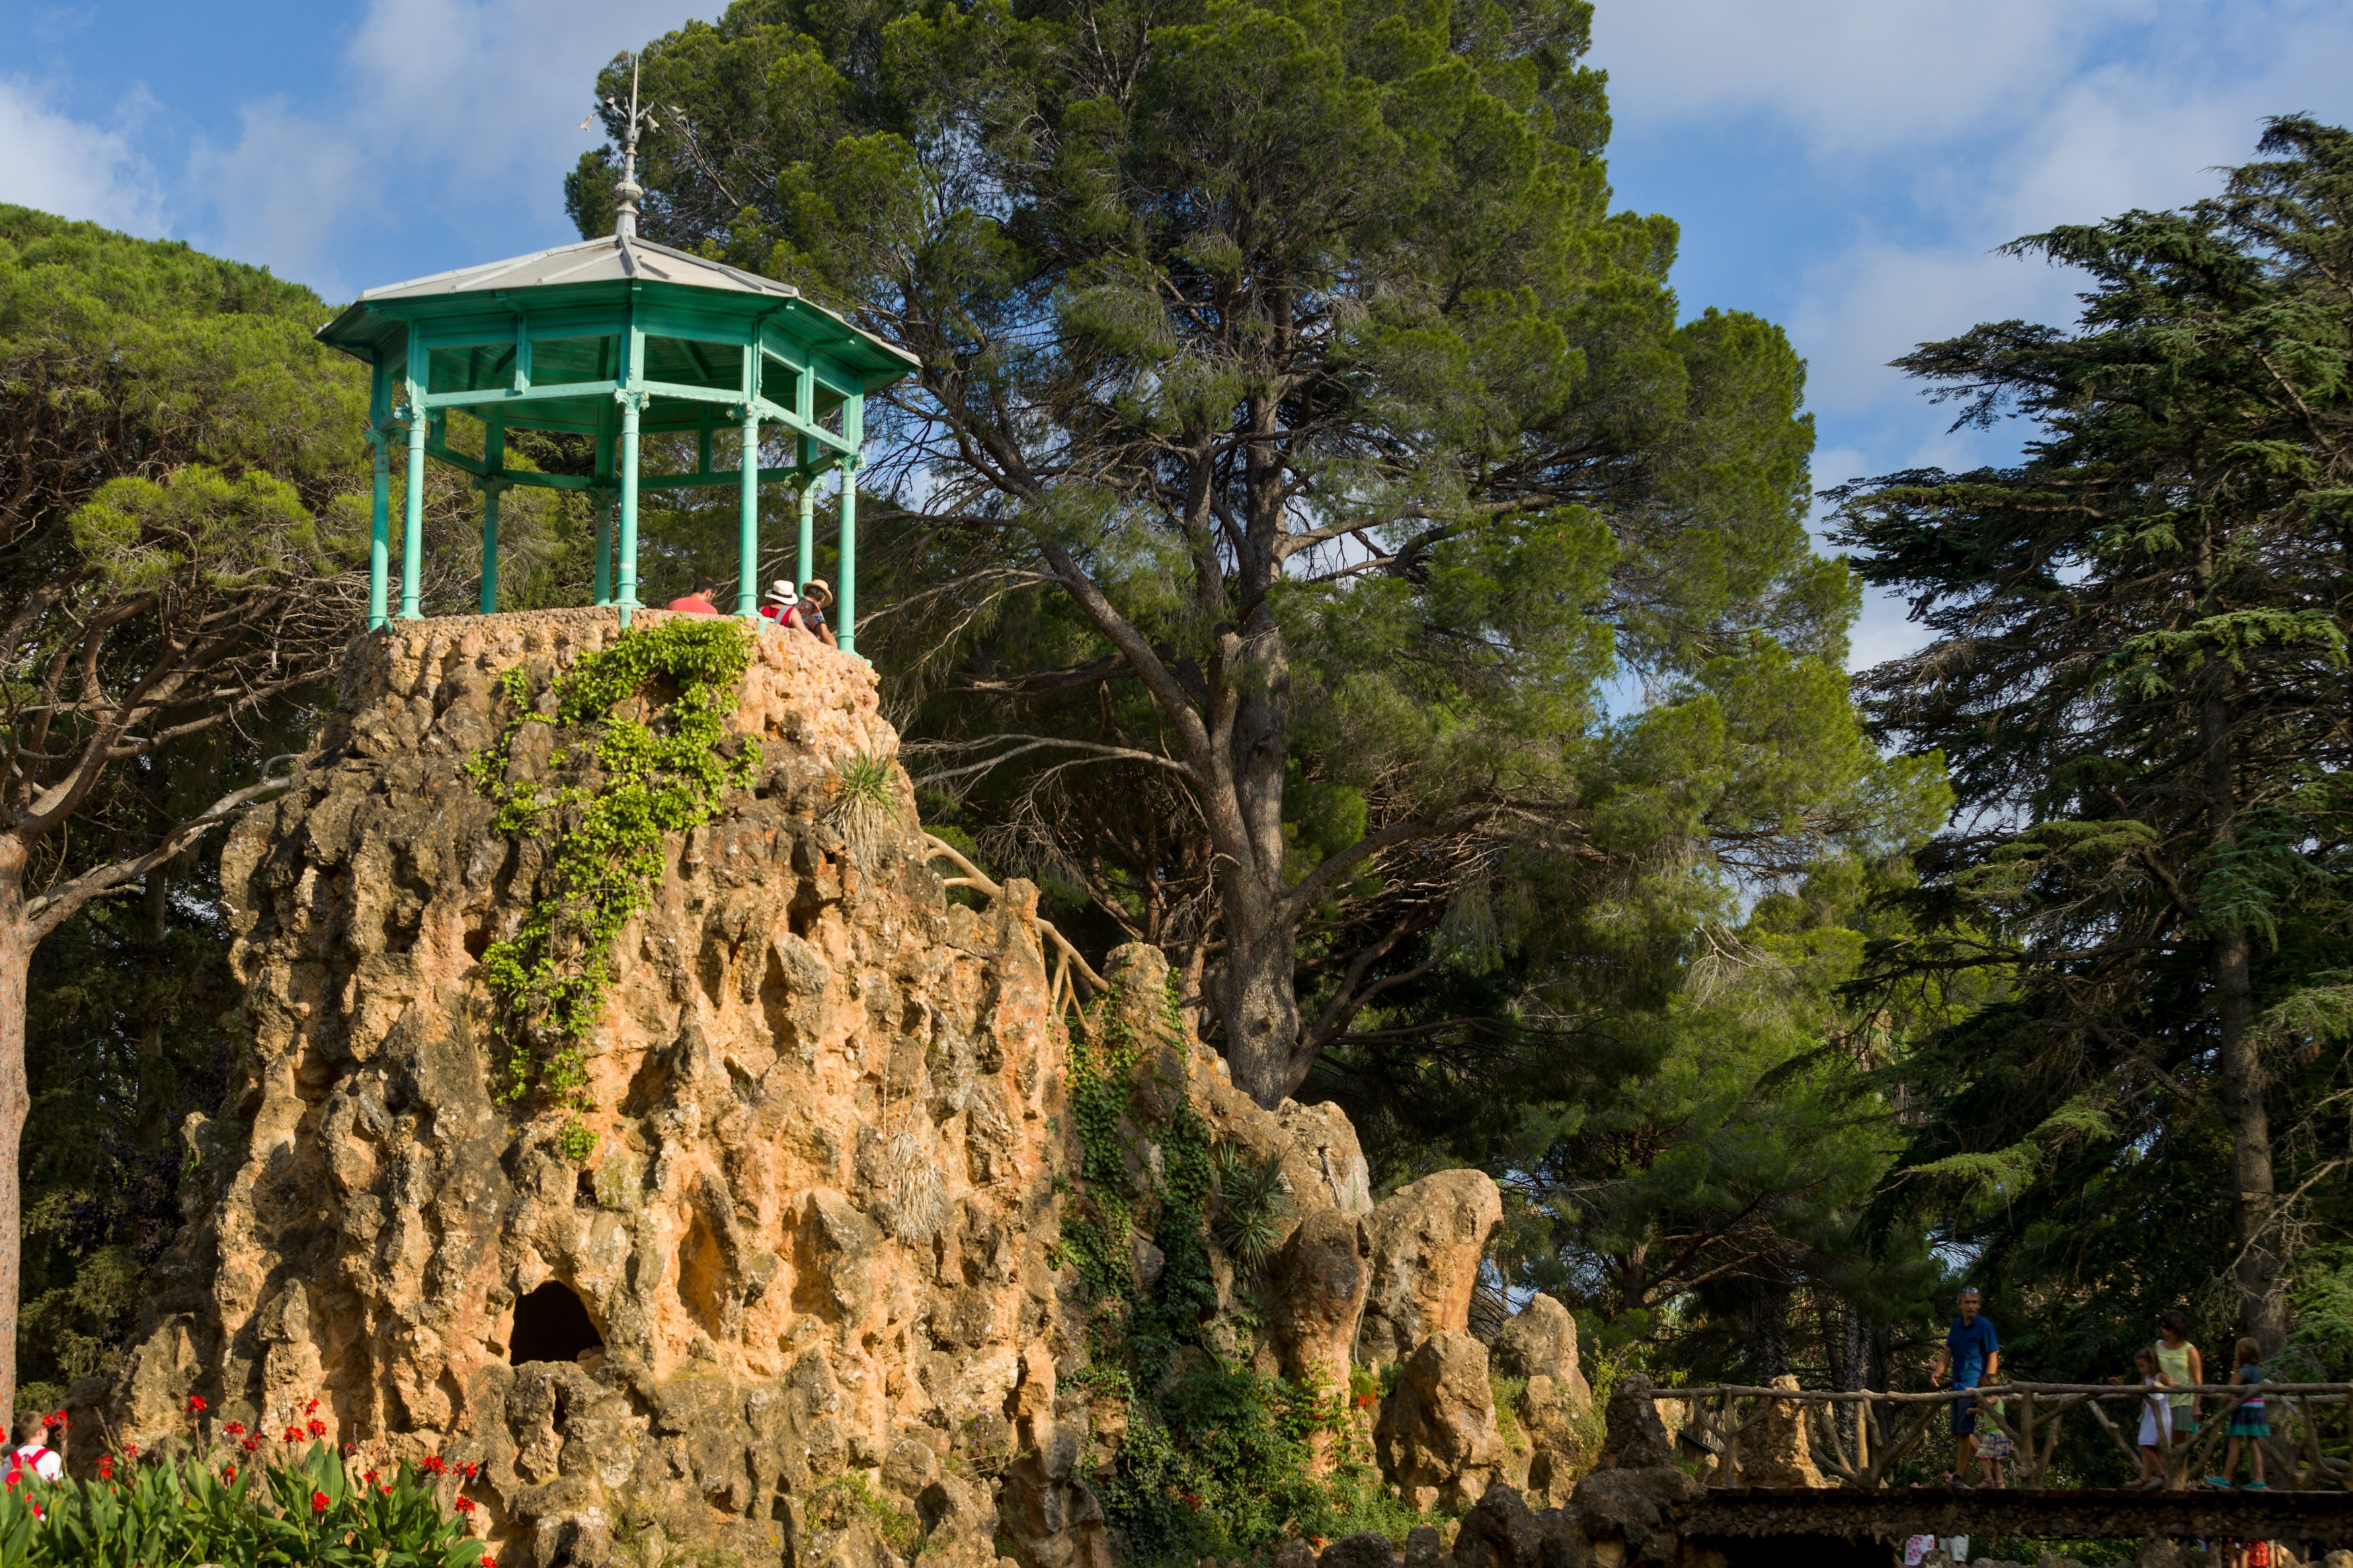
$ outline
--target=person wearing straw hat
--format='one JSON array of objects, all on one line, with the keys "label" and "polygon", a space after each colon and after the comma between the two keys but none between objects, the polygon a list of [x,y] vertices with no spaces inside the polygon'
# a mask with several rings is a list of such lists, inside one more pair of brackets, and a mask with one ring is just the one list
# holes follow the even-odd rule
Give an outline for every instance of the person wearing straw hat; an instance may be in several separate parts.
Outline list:
[{"label": "person wearing straw hat", "polygon": [[800,615],[803,626],[830,647],[839,647],[839,641],[824,613],[825,609],[832,601],[832,593],[828,584],[822,579],[811,579],[801,585]]},{"label": "person wearing straw hat", "polygon": [[789,581],[780,579],[773,583],[765,597],[767,602],[760,608],[760,615],[778,626],[806,630],[806,626],[800,618],[798,595]]}]

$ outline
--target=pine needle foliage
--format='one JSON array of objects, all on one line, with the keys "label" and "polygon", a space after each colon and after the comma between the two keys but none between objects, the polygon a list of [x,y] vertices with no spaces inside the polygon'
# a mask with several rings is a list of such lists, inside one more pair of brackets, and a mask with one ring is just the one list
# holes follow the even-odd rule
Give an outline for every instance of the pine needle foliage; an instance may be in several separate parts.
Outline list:
[{"label": "pine needle foliage", "polygon": [[[516,714],[499,743],[471,759],[470,772],[498,803],[498,828],[546,842],[551,853],[543,891],[512,937],[491,944],[482,959],[487,984],[506,1012],[508,1047],[500,1099],[512,1104],[536,1089],[551,1102],[575,1113],[591,1109],[583,1044],[599,1022],[613,977],[611,944],[624,925],[648,904],[663,870],[665,839],[714,819],[726,792],[748,786],[759,761],[758,744],[748,737],[731,747],[728,722],[751,650],[747,637],[731,619],[681,616],[650,628],[627,631],[611,647],[582,657],[553,684],[554,704],[536,702],[522,668],[508,669],[500,682]],[[571,771],[571,782],[506,781],[515,735],[525,723],[553,723],[560,743],[550,761]],[[584,1158],[595,1142],[575,1114],[560,1135],[566,1154]]]}]

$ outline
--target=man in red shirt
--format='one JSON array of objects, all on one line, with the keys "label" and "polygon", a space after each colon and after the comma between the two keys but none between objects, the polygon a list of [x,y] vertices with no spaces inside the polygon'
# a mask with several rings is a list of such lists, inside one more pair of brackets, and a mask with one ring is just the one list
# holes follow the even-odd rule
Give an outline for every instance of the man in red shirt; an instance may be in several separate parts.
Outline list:
[{"label": "man in red shirt", "polygon": [[710,596],[717,591],[718,583],[708,575],[697,578],[691,594],[673,600],[666,606],[670,611],[695,615],[716,616],[721,613]]}]

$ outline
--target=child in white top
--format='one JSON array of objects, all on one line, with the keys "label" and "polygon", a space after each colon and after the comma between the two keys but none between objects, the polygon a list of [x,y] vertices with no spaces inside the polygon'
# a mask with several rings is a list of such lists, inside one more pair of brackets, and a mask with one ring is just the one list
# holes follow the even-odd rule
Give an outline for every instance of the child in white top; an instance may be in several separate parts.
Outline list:
[{"label": "child in white top", "polygon": [[[2171,1406],[2168,1397],[2153,1396],[2145,1399],[2137,1439],[2142,1476],[2139,1485],[2143,1489],[2155,1489],[2165,1485],[2163,1455],[2172,1441]],[[2169,1388],[2173,1384],[2161,1371],[2153,1349],[2145,1348],[2137,1352],[2136,1363],[2143,1386]]]}]

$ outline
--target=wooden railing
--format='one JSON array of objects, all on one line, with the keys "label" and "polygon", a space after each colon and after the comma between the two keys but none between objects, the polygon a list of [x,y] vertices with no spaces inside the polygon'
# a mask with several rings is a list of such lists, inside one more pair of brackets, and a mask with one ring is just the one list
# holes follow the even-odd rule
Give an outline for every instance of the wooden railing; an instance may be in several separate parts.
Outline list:
[{"label": "wooden railing", "polygon": [[[1050,1004],[1057,1014],[1074,1013],[1083,1026],[1083,1005],[1088,995],[1099,995],[1109,990],[1106,983],[1050,921],[1033,912],[1029,919],[1039,936],[1041,951],[1048,956],[1051,973]],[[947,889],[971,887],[994,901],[1003,896],[1003,889],[953,847],[927,831],[922,834],[926,859],[947,859],[961,874],[942,880]],[[1082,984],[1089,988],[1085,996],[1079,992]]]},{"label": "wooden railing", "polygon": [[[2353,1455],[2353,1384],[2265,1384],[2259,1386],[2186,1385],[2153,1391],[2139,1385],[2009,1383],[1970,1390],[1909,1393],[1777,1389],[1734,1385],[1653,1389],[1652,1400],[1684,1404],[1683,1435],[1711,1456],[1704,1479],[1714,1486],[1744,1486],[1740,1428],[1772,1404],[1797,1404],[1816,1468],[1843,1486],[1881,1489],[1916,1451],[1927,1454],[1932,1473],[1941,1473],[1950,1463],[1948,1413],[1957,1398],[1976,1398],[1978,1433],[1998,1430],[2010,1438],[2014,1454],[2003,1461],[2007,1485],[2033,1489],[2048,1487],[2064,1416],[2087,1412],[2138,1473],[2137,1430],[2144,1399],[2156,1395],[2193,1395],[2198,1405],[2195,1436],[2160,1450],[2169,1488],[2193,1484],[2221,1462],[2231,1415],[2246,1397],[2262,1395],[2273,1436],[2262,1440],[2271,1486],[2284,1489],[2353,1489],[2353,1466],[2331,1447]],[[2126,1407],[2122,1426],[2103,1407],[2117,1403]]]}]

